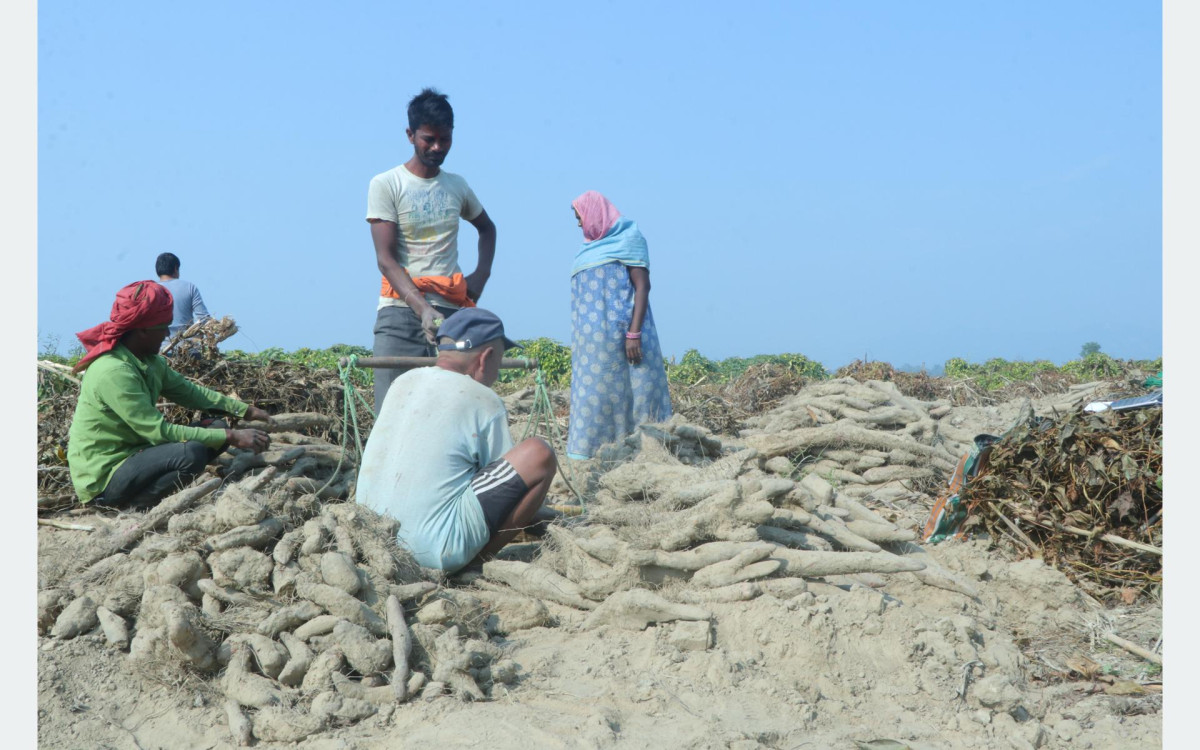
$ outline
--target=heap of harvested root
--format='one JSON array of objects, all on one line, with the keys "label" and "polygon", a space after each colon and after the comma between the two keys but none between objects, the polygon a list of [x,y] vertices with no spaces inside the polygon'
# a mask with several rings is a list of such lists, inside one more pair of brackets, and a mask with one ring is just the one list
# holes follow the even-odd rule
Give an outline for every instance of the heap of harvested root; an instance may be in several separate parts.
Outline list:
[{"label": "heap of harvested root", "polygon": [[[770,362],[750,367],[736,379],[724,384],[704,383],[693,385],[670,384],[674,411],[691,422],[721,434],[735,434],[753,417],[774,408],[783,398],[817,382],[804,377],[788,367]],[[1046,370],[1033,373],[1028,380],[1012,382],[997,390],[986,390],[970,378],[934,377],[925,372],[907,372],[896,369],[886,362],[865,362],[857,360],[837,370],[833,380],[852,379],[859,383],[878,381],[892,383],[901,394],[910,398],[953,406],[973,406],[994,405],[1021,398],[1036,398],[1066,394],[1076,389],[1093,387],[1096,383],[1082,384],[1074,375],[1057,370]],[[1146,375],[1130,363],[1124,366],[1120,374],[1104,382],[1107,392],[1128,395],[1139,393],[1137,387]]]},{"label": "heap of harvested root", "polygon": [[[815,385],[785,400],[737,439],[723,439],[678,417],[663,425],[643,425],[635,434],[602,450],[591,463],[584,487],[589,509],[584,518],[550,527],[548,543],[531,563],[500,561],[484,566],[483,579],[497,579],[523,593],[592,612],[581,626],[620,623],[638,625],[699,617],[704,602],[742,600],[766,593],[790,598],[803,592],[805,577],[866,576],[872,581],[883,573],[915,574],[926,583],[971,595],[971,588],[934,565],[913,542],[916,536],[871,509],[880,499],[909,493],[908,482],[939,479],[954,463],[939,435],[935,421],[950,410],[945,404],[919,402],[902,396],[891,384],[844,379]],[[815,463],[825,453],[828,463]]]},{"label": "heap of harvested root", "polygon": [[497,580],[522,593],[591,612],[580,626],[585,629],[606,625],[633,628],[677,620],[711,620],[705,603],[739,601],[767,594],[788,599],[806,592],[805,578],[867,576],[858,582],[874,582],[880,574],[914,574],[926,583],[973,596],[972,588],[932,563],[914,543],[915,532],[897,526],[813,472],[798,480],[792,466],[752,447],[727,445],[702,428],[675,420],[661,426],[644,425],[631,437],[602,451],[588,480],[594,498],[584,519],[549,527],[549,542],[532,563],[501,561],[484,565],[483,578]]},{"label": "heap of harvested root", "polygon": [[[222,696],[233,741],[291,741],[392,710],[413,697],[455,696],[464,700],[494,700],[520,675],[520,667],[505,656],[504,635],[531,628],[556,627],[580,631],[662,625],[681,648],[712,647],[716,604],[768,596],[811,604],[810,579],[843,583],[853,592],[896,574],[972,597],[972,586],[939,566],[914,542],[916,535],[871,508],[890,491],[950,463],[934,424],[944,405],[906,399],[885,382],[862,384],[846,379],[806,389],[760,419],[775,432],[751,429],[739,439],[722,438],[678,418],[662,425],[645,425],[580,468],[588,512],[551,523],[542,542],[510,546],[481,569],[451,578],[419,567],[395,544],[396,524],[352,502],[354,464],[333,445],[296,429],[322,430],[320,414],[280,417],[269,454],[239,453],[222,459],[221,479],[201,479],[144,515],[129,515],[52,570],[43,568],[39,585],[39,632],[61,639],[96,631],[147,670],[186,670]],[[799,470],[818,453],[839,465]]]},{"label": "heap of harvested root", "polygon": [[1093,413],[1078,412],[1056,420],[1031,420],[1018,425],[1000,442],[992,446],[980,474],[969,481],[960,494],[969,512],[966,530],[985,530],[995,539],[1008,540],[1021,554],[1041,556],[1087,588],[1118,587],[1148,590],[1162,582],[1162,408],[1151,408],[1126,411]]},{"label": "heap of harvested root", "polygon": [[[227,478],[201,479],[144,515],[125,515],[112,533],[94,539],[55,568],[42,571],[39,587],[38,631],[60,639],[97,631],[146,670],[191,672],[223,696],[234,741],[291,741],[388,710],[420,693],[428,697],[448,690],[467,699],[484,699],[493,686],[513,681],[517,669],[487,637],[506,626],[495,617],[486,618],[480,599],[441,589],[436,573],[422,570],[395,544],[396,524],[348,500],[352,493],[355,466],[332,445],[310,437],[301,445],[278,445],[265,455],[238,453],[222,468]],[[292,424],[320,419],[320,415],[292,415],[280,421]]]}]

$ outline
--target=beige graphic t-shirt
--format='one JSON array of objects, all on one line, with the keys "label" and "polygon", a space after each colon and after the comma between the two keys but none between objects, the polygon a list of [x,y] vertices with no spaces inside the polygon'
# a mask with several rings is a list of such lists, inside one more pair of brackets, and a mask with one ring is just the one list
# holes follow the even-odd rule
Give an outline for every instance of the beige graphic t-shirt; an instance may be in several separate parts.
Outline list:
[{"label": "beige graphic t-shirt", "polygon": [[[369,186],[366,218],[390,221],[398,224],[397,241],[398,260],[411,276],[450,276],[461,271],[458,265],[457,238],[461,219],[471,221],[482,213],[483,207],[462,176],[442,170],[433,178],[425,179],[413,175],[403,164],[372,178]],[[436,294],[428,293],[424,296],[432,304],[454,308],[458,307]],[[380,296],[379,308],[390,305],[408,307],[404,300]]]}]

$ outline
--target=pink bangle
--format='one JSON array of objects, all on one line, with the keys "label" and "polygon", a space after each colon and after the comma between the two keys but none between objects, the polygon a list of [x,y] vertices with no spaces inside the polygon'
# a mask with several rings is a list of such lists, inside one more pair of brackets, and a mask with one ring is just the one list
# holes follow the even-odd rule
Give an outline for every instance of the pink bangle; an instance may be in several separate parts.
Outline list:
[{"label": "pink bangle", "polygon": [[639,340],[641,337],[641,332],[635,332],[627,331],[625,334],[625,338],[631,340]]}]

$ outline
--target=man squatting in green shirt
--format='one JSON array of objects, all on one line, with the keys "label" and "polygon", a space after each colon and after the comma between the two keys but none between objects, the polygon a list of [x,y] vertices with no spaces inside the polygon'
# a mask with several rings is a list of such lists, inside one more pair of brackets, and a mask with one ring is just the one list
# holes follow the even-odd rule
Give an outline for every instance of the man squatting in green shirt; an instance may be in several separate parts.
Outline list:
[{"label": "man squatting in green shirt", "polygon": [[85,373],[69,433],[68,465],[77,496],[83,504],[94,500],[103,505],[149,505],[187,484],[229,445],[259,453],[270,446],[269,434],[257,429],[229,429],[218,419],[206,427],[177,425],[167,421],[156,406],[161,394],[184,407],[224,413],[253,420],[271,420],[266,411],[192,383],[173,370],[158,352],[174,314],[171,293],[159,283],[150,280],[131,283],[119,291],[108,321],[76,335],[88,351],[74,369]]}]

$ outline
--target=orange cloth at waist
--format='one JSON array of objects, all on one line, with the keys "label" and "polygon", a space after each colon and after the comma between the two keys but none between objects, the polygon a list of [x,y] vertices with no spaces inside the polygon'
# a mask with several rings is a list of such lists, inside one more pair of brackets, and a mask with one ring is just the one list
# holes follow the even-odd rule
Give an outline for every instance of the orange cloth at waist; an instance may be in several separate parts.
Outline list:
[{"label": "orange cloth at waist", "polygon": [[[449,277],[443,276],[431,276],[413,277],[412,280],[417,289],[424,293],[433,293],[439,295],[448,301],[461,307],[475,307],[476,303],[467,296],[467,285],[463,273],[459,272]],[[381,296],[398,299],[402,299],[400,294],[394,289],[386,277],[382,277]]]}]

